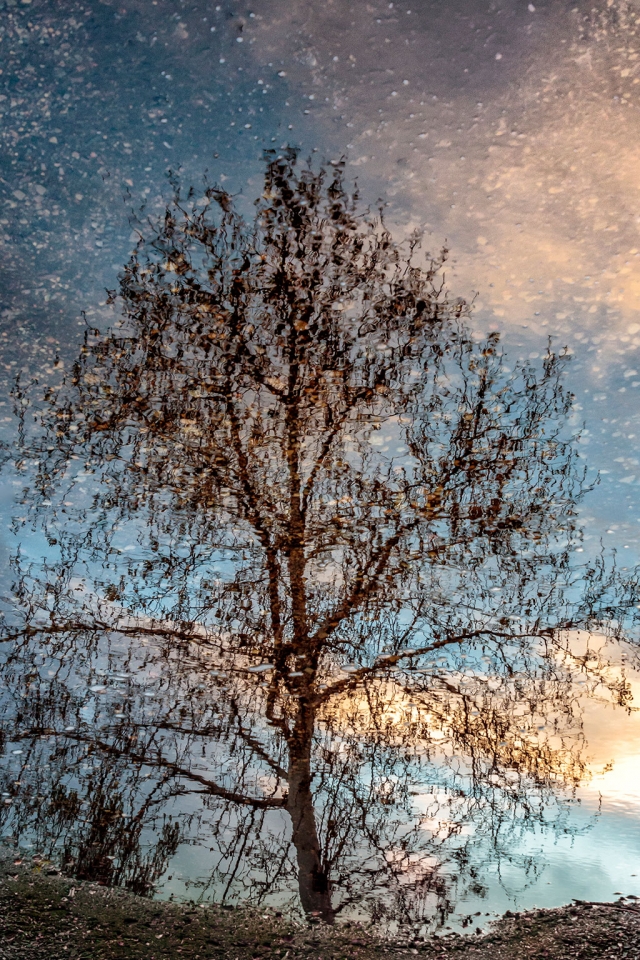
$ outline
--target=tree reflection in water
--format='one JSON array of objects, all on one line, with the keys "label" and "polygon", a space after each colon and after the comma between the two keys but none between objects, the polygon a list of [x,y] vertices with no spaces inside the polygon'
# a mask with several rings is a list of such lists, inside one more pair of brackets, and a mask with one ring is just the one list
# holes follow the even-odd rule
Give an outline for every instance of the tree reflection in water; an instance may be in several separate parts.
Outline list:
[{"label": "tree reflection in water", "polygon": [[623,675],[608,668],[605,653],[577,653],[572,638],[577,627],[617,640],[635,594],[601,563],[576,564],[584,476],[565,423],[572,399],[561,384],[565,357],[549,350],[538,370],[525,363],[508,369],[495,335],[478,342],[468,333],[468,305],[448,297],[441,280],[442,258],[418,267],[418,238],[403,247],[393,241],[380,218],[360,213],[343,184],[341,167],[301,170],[293,154],[267,157],[265,185],[253,226],[243,222],[226,192],[208,187],[205,202],[177,196],[124,269],[117,298],[123,319],[105,334],[91,328],[71,374],[34,407],[22,402],[21,468],[32,477],[25,497],[50,547],[42,564],[15,560],[15,600],[6,616],[3,719],[7,777],[6,831],[62,854],[79,875],[149,891],[182,841],[204,836],[211,845],[211,879],[218,897],[270,898],[296,884],[304,912],[331,921],[348,907],[406,922],[449,909],[456,884],[479,884],[478,851],[508,856],[511,833],[546,818],[546,799],[554,786],[577,784],[585,773],[575,679],[624,705],[631,695]]}]

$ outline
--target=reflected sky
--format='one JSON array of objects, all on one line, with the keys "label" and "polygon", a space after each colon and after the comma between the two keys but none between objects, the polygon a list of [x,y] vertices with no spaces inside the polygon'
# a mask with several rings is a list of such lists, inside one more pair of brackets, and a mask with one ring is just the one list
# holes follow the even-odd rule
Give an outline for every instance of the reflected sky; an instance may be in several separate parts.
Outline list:
[{"label": "reflected sky", "polygon": [[[510,360],[542,357],[549,336],[574,354],[567,379],[576,396],[573,423],[587,425],[579,447],[593,476],[599,470],[602,480],[583,508],[589,549],[601,541],[618,550],[623,566],[639,559],[640,432],[640,179],[640,3],[627,1],[568,4],[516,2],[325,2],[185,3],[148,0],[64,4],[63,12],[45,0],[0,0],[0,237],[3,265],[0,317],[5,387],[17,371],[45,379],[71,362],[84,330],[80,312],[101,326],[115,317],[105,299],[136,239],[130,213],[157,212],[169,194],[166,172],[181,169],[184,182],[200,184],[203,171],[245,200],[248,212],[261,186],[261,151],[292,144],[321,158],[347,157],[346,175],[357,179],[364,202],[385,201],[387,222],[397,237],[422,228],[434,254],[445,242],[451,252],[446,278],[454,296],[475,297],[474,322],[477,332],[500,330]],[[606,802],[597,829],[614,845],[620,821],[634,835],[640,792],[637,715],[589,703],[585,731],[595,770],[614,760],[613,770],[597,774],[584,791],[583,804],[595,810],[601,790]],[[553,880],[553,898],[535,903],[557,902],[567,880]],[[12,421],[3,395],[0,420]]]},{"label": "reflected sky", "polygon": [[185,180],[198,182],[205,167],[228,188],[254,198],[263,146],[292,143],[325,157],[344,154],[367,202],[385,196],[388,220],[400,232],[424,227],[435,251],[446,241],[452,253],[447,277],[455,294],[471,297],[475,291],[478,329],[500,329],[515,354],[540,354],[549,334],[576,352],[571,381],[576,394],[576,421],[588,420],[583,446],[591,468],[602,472],[602,485],[591,502],[593,535],[636,555],[638,518],[633,493],[640,474],[635,453],[640,252],[638,203],[637,6],[629,1],[598,5],[434,3],[306,4],[113,3],[67,4],[63,15],[45,2],[4,2],[2,28],[2,177],[4,245],[3,324],[9,366],[39,367],[76,341],[79,310],[100,318],[105,287],[113,285],[132,242],[128,214],[144,201],[151,207],[166,190],[165,169],[183,167]]}]

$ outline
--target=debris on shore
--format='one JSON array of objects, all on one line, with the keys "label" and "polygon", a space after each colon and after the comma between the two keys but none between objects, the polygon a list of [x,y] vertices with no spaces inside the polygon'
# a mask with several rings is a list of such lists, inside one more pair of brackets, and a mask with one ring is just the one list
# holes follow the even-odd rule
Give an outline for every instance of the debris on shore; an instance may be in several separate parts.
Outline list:
[{"label": "debris on shore", "polygon": [[640,960],[640,907],[629,898],[606,904],[577,903],[556,909],[504,915],[487,933],[467,935],[451,934],[428,937],[423,940],[382,940],[362,925],[307,925],[282,916],[272,910],[154,901],[123,891],[63,877],[49,863],[0,859],[0,960],[216,960],[375,960],[383,958],[420,956],[427,960],[580,960]]}]

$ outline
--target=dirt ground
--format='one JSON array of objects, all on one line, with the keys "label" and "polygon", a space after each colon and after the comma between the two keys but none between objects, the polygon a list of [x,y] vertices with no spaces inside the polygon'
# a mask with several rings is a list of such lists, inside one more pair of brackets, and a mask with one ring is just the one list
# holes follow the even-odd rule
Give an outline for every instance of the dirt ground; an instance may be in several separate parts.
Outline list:
[{"label": "dirt ground", "polygon": [[0,960],[114,960],[118,958],[159,960],[368,960],[398,956],[464,960],[523,960],[585,958],[640,960],[640,901],[623,900],[610,904],[579,903],[569,907],[505,916],[483,935],[446,935],[419,941],[380,941],[363,926],[328,928],[318,925],[298,925],[267,910],[234,909],[154,902],[120,891],[70,880],[56,874],[47,864],[0,859]]}]

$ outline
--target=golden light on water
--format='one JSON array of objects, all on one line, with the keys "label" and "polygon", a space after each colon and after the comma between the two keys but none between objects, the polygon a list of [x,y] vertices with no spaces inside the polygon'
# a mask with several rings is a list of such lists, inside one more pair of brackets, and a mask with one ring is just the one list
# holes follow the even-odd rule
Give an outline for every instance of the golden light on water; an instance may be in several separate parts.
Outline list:
[{"label": "golden light on water", "polygon": [[[509,748],[514,750],[513,756],[523,762],[534,746],[547,743],[559,752],[549,772],[560,783],[564,774],[573,783],[585,803],[591,806],[602,802],[626,808],[640,808],[640,675],[626,664],[624,670],[631,695],[628,707],[617,706],[604,692],[594,698],[583,683],[576,682],[575,688],[583,740],[573,739],[573,744],[585,763],[580,777],[570,749],[566,753],[560,746],[560,740],[543,716],[531,718],[527,732],[519,738],[517,726],[526,714],[516,702],[509,705],[512,715],[512,736]],[[388,744],[409,742],[418,756],[432,748],[435,756],[453,756],[456,749],[452,742],[452,731],[459,719],[454,717],[455,697],[435,708],[427,692],[408,691],[400,680],[377,680],[367,692],[357,687],[333,703],[327,715],[328,726],[339,736],[363,738],[382,731]],[[602,638],[577,634],[570,639],[573,653],[582,655],[588,646],[610,661],[609,676],[615,680],[621,677],[625,653],[620,647],[603,645]],[[486,747],[491,741],[479,736],[477,745]],[[371,712],[371,695],[376,703],[375,722]],[[438,831],[449,822],[445,819],[438,825]]]},{"label": "golden light on water", "polygon": [[640,808],[640,679],[630,680],[633,695],[632,708],[630,714],[619,708],[586,700],[584,704],[584,727],[593,778],[584,785],[585,798],[597,802],[601,794],[605,802]]}]

